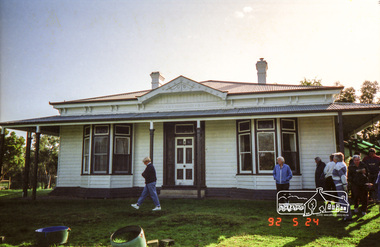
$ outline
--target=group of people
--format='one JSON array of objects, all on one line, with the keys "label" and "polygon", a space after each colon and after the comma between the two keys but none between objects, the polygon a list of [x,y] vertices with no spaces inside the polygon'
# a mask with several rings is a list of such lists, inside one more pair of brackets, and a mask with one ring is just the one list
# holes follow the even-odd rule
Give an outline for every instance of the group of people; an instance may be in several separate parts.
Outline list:
[{"label": "group of people", "polygon": [[[367,212],[368,201],[371,200],[375,203],[380,199],[380,157],[376,155],[376,149],[370,148],[368,154],[362,161],[361,158],[360,153],[356,152],[349,162],[348,168],[344,161],[344,155],[341,153],[332,154],[330,157],[330,161],[326,164],[318,157],[315,158],[316,165],[315,176],[315,181],[316,187],[322,187],[326,190],[331,191],[337,191],[338,198],[340,195],[340,191],[351,191],[351,198],[354,205],[354,212],[359,214],[359,205],[362,204],[361,212],[364,216]],[[349,217],[346,219],[350,219],[350,215]]]},{"label": "group of people", "polygon": [[[375,203],[380,199],[380,157],[376,155],[376,150],[372,148],[368,151],[368,156],[361,160],[360,152],[355,154],[350,161],[348,168],[344,160],[344,154],[340,153],[341,152],[330,155],[330,161],[326,165],[319,156],[315,158],[316,165],[315,176],[315,182],[316,188],[321,187],[326,191],[334,191],[341,203],[344,203],[342,196],[346,192],[351,191],[351,198],[354,205],[354,212],[359,214],[359,205],[362,204],[361,212],[364,216],[367,212],[368,201],[371,200]],[[277,192],[284,190],[289,190],[289,183],[293,175],[291,169],[285,162],[284,158],[280,156],[277,159],[277,163],[273,171],[273,177],[276,182],[276,186]],[[348,215],[343,220],[351,220],[351,210],[349,209]]]}]

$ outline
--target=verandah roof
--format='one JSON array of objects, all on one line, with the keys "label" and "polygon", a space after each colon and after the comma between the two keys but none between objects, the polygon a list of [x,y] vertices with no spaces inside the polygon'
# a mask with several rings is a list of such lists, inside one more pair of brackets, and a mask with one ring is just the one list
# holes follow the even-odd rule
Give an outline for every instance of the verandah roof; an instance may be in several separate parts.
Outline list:
[{"label": "verandah roof", "polygon": [[[102,122],[125,121],[159,120],[182,119],[198,118],[202,120],[202,118],[233,117],[243,117],[259,115],[301,114],[304,113],[332,113],[336,112],[351,113],[343,116],[344,126],[344,133],[350,133],[369,123],[378,121],[380,116],[380,105],[374,104],[340,103],[330,103],[332,104],[310,105],[298,105],[263,107],[240,108],[208,110],[188,111],[154,112],[142,112],[130,113],[110,114],[88,115],[64,116],[59,115],[55,116],[21,120],[17,121],[12,121],[0,123],[0,126],[13,129],[27,131],[35,131],[35,126],[40,126],[42,133],[59,135],[59,126],[62,124],[80,124]],[[356,117],[360,114],[360,118]]]}]

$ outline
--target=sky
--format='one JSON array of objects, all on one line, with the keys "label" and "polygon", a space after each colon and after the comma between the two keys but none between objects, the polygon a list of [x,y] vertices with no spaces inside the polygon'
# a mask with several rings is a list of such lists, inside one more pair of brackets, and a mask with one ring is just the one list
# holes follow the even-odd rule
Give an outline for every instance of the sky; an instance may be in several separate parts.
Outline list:
[{"label": "sky", "polygon": [[197,81],[218,80],[257,83],[256,61],[263,57],[268,63],[267,83],[297,84],[304,79],[321,79],[323,85],[332,86],[337,80],[347,87],[353,87],[358,90],[365,80],[380,82],[380,2],[376,0],[258,0],[251,1],[233,0],[132,0],[55,0],[0,0],[0,121],[7,121],[55,115],[59,113],[48,103],[150,89],[151,83],[150,72],[159,70],[167,82],[181,75]]}]

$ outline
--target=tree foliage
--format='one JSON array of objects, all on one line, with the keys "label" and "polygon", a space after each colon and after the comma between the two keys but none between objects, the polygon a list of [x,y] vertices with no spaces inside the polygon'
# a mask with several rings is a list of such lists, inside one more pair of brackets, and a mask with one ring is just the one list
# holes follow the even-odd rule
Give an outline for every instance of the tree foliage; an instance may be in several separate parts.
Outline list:
[{"label": "tree foliage", "polygon": [[315,78],[313,79],[308,79],[304,78],[304,79],[300,81],[300,85],[307,86],[322,86],[322,80],[320,79]]},{"label": "tree foliage", "polygon": [[38,163],[39,169],[39,181],[41,182],[41,186],[45,188],[50,188],[52,184],[57,173],[58,160],[59,144],[59,138],[53,136],[41,135],[40,141],[39,164]]},{"label": "tree foliage", "polygon": [[357,98],[356,94],[356,90],[352,87],[350,87],[342,90],[341,92],[337,97],[335,101],[336,102],[354,103],[355,102]]},{"label": "tree foliage", "polygon": [[372,81],[374,82],[368,81],[364,81],[361,87],[361,95],[359,98],[360,103],[369,104],[371,104],[375,102],[375,97],[379,89],[379,85],[378,85],[377,81]]},{"label": "tree foliage", "polygon": [[7,179],[12,178],[12,183],[16,185],[21,182],[22,178],[23,169],[25,161],[24,157],[25,147],[25,138],[17,136],[15,132],[10,132],[7,130],[5,130],[4,147],[2,170],[2,175],[1,179]]}]

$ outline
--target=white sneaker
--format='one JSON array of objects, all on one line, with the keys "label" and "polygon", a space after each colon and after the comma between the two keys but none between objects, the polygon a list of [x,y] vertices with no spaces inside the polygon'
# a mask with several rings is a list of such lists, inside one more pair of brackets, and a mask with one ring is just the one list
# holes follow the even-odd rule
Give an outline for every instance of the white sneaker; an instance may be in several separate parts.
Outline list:
[{"label": "white sneaker", "polygon": [[356,207],[354,210],[354,213],[358,213],[359,211]]},{"label": "white sneaker", "polygon": [[367,213],[366,212],[362,212],[362,214],[364,217]]},{"label": "white sneaker", "polygon": [[131,204],[132,207],[136,209],[139,209],[139,205],[137,204]]},{"label": "white sneaker", "polygon": [[152,211],[160,211],[161,209],[161,207],[160,206],[156,206],[153,210],[152,208]]}]

